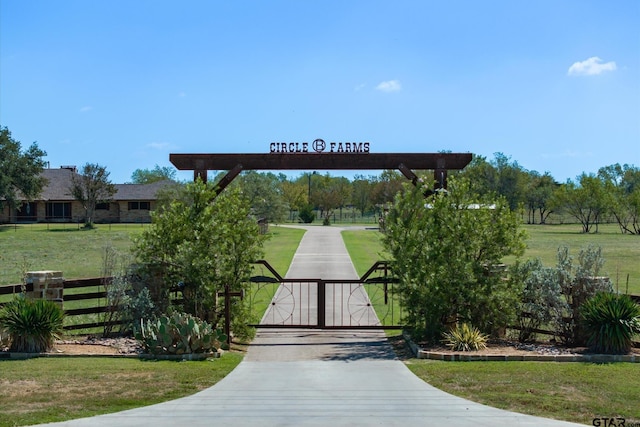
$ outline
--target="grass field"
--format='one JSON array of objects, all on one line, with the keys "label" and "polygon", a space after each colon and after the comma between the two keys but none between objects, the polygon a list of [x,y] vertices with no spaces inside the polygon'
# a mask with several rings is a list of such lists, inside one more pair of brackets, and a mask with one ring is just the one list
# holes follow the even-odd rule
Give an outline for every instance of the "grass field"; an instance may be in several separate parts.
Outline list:
[{"label": "grass field", "polygon": [[[127,254],[132,244],[132,239],[139,235],[147,225],[98,225],[92,230],[83,230],[74,225],[64,224],[28,224],[30,225],[6,226],[0,225],[0,285],[21,283],[22,271],[37,270],[55,270],[62,271],[65,278],[72,279],[78,278],[99,277],[101,273],[102,257],[106,247],[113,247],[123,254]],[[265,243],[265,257],[282,275],[286,273],[299,241],[305,230],[271,226],[270,231],[271,238]]]},{"label": "grass field", "polygon": [[146,225],[98,225],[95,229],[89,230],[78,229],[74,224],[30,224],[14,226],[0,226],[0,285],[21,283],[22,271],[37,270],[53,270],[62,271],[65,278],[71,279],[78,278],[99,277],[101,272],[102,258],[105,248],[110,246],[125,254],[131,246],[132,238],[140,234]]},{"label": "grass field", "polygon": [[539,362],[444,362],[424,360],[412,360],[407,363],[410,370],[428,383],[449,393],[491,406],[517,412],[592,425],[593,419],[599,417],[621,417],[626,419],[627,425],[640,421],[640,385],[637,379],[640,374],[640,364],[630,363],[607,364]]},{"label": "grass field", "polygon": [[[577,260],[580,249],[585,248],[591,244],[601,247],[605,260],[604,273],[611,278],[613,285],[617,284],[622,292],[626,291],[627,275],[629,276],[629,293],[640,295],[640,236],[628,235],[622,235],[616,225],[601,225],[599,234],[584,234],[579,232],[579,226],[573,224],[569,225],[523,225],[529,236],[526,251],[523,259],[540,257],[545,266],[554,267],[556,263],[557,248],[564,245],[568,246],[571,254],[575,260],[573,265],[577,265]],[[358,273],[362,274],[377,260],[384,259],[380,232],[367,231],[344,231],[343,235],[345,242]],[[505,263],[513,262],[513,258],[506,258]]]},{"label": "grass field", "polygon": [[22,361],[18,360],[0,361],[0,427],[18,426],[60,421],[114,412],[157,403],[189,395],[213,385],[234,369],[243,357],[238,353],[227,352],[221,358],[211,361],[195,362],[145,361],[134,359],[96,358],[41,358]]}]

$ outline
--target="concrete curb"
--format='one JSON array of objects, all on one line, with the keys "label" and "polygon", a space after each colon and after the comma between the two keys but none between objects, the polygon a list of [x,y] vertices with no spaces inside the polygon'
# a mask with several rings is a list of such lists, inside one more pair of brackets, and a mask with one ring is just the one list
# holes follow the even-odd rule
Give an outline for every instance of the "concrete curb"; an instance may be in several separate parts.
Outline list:
[{"label": "concrete curb", "polygon": [[640,363],[640,356],[633,355],[586,354],[588,355],[575,354],[547,355],[534,354],[528,355],[472,354],[457,353],[453,354],[449,353],[421,350],[418,345],[414,343],[406,332],[403,332],[403,337],[411,349],[415,357],[422,359],[446,361],[527,361],[550,362],[575,362],[598,363],[612,363],[617,362],[636,363]]}]

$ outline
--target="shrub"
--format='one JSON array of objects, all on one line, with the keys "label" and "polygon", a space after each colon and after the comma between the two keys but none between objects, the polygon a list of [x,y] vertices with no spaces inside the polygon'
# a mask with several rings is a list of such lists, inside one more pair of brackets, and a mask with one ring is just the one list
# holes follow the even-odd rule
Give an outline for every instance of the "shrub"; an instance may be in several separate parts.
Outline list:
[{"label": "shrub", "polygon": [[397,293],[405,313],[405,324],[412,329],[415,337],[438,343],[449,326],[459,322],[469,322],[485,333],[498,333],[516,320],[516,311],[521,292],[512,282],[503,280],[503,274],[494,268],[508,255],[520,256],[524,250],[524,231],[520,230],[518,215],[510,210],[505,200],[480,197],[473,194],[468,181],[451,179],[448,192],[439,192],[425,199],[424,194],[430,187],[408,187],[403,193],[399,193],[385,220],[384,248],[393,258],[392,268],[398,279]]},{"label": "shrub", "polygon": [[226,341],[226,336],[219,330],[215,330],[206,322],[186,313],[175,312],[169,316],[162,316],[153,320],[141,320],[140,326],[134,335],[148,353],[156,355],[174,354],[176,355],[196,353],[207,353],[216,351],[221,342]]},{"label": "shrub", "polygon": [[315,214],[311,205],[306,205],[301,208],[298,215],[301,222],[306,223],[312,223],[315,219]]},{"label": "shrub", "polygon": [[522,294],[519,309],[520,313],[518,318],[519,334],[518,338],[521,343],[531,340],[535,337],[535,330],[567,312],[569,307],[563,297],[561,288],[557,279],[558,275],[555,269],[544,267],[539,259],[531,259],[522,263],[518,262],[510,269],[510,279],[522,284]]},{"label": "shrub", "polygon": [[566,345],[582,345],[586,343],[587,337],[580,321],[580,314],[581,306],[590,298],[600,292],[614,292],[610,281],[605,277],[600,277],[605,261],[600,247],[590,245],[585,248],[581,249],[578,256],[578,265],[574,267],[573,258],[569,253],[568,247],[559,247],[557,257],[558,261],[556,269],[558,282],[567,305],[567,309],[557,313],[553,321],[557,335]]},{"label": "shrub", "polygon": [[633,335],[640,332],[640,307],[628,295],[605,292],[601,292],[586,301],[581,308],[582,319],[588,338],[588,345],[596,352],[619,354],[628,353],[631,347]]},{"label": "shrub", "polygon": [[488,336],[482,333],[476,328],[464,322],[462,325],[457,325],[451,330],[443,334],[444,337],[443,342],[454,351],[478,351],[486,348],[486,343]]},{"label": "shrub", "polygon": [[32,300],[22,297],[18,297],[6,304],[0,311],[0,331],[2,328],[9,337],[11,343],[10,350],[17,352],[38,353],[46,351],[53,346],[55,339],[59,338],[63,330],[64,312],[56,303],[45,300]]}]

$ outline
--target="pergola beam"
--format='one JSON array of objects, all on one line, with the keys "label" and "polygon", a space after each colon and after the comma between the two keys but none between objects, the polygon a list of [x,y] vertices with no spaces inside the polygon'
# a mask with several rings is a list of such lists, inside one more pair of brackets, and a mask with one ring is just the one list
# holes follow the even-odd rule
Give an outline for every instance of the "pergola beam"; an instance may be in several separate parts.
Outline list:
[{"label": "pergola beam", "polygon": [[398,169],[402,163],[409,170],[461,170],[473,159],[471,153],[324,153],[268,153],[266,154],[170,154],[170,161],[179,170],[207,171],[232,170],[236,165],[241,164],[244,170],[373,170]]}]

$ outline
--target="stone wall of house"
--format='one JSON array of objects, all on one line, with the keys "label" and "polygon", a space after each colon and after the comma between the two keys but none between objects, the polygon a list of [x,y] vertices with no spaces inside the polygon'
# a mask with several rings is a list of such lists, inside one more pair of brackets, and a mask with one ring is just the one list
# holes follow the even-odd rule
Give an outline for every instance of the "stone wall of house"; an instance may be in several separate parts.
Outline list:
[{"label": "stone wall of house", "polygon": [[[120,222],[125,223],[150,223],[151,221],[150,210],[128,210],[128,202],[124,201],[119,203],[120,207]],[[151,202],[151,209],[155,209],[155,202]]]},{"label": "stone wall of house", "polygon": [[120,222],[120,204],[116,202],[111,202],[109,205],[109,209],[96,209],[94,216],[94,222],[99,223],[115,223]]}]

